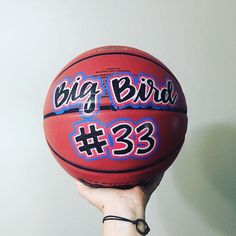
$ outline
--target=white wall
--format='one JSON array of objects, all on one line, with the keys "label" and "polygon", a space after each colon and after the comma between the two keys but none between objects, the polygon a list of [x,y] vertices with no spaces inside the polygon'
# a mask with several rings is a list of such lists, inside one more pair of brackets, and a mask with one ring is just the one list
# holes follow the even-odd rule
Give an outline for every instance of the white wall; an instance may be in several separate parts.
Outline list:
[{"label": "white wall", "polygon": [[75,188],[74,182],[57,164],[51,155],[45,142],[42,127],[42,109],[46,93],[50,83],[61,67],[81,52],[102,45],[110,44],[129,45],[145,50],[162,60],[173,72],[181,83],[186,95],[189,111],[189,126],[186,141],[178,159],[166,174],[159,188],[152,197],[147,210],[147,219],[151,228],[150,236],[158,235],[167,236],[177,235],[184,236],[194,235],[221,236],[236,235],[236,126],[236,81],[235,77],[236,59],[236,0],[231,0],[129,0],[63,0],[18,0],[6,1],[0,0],[0,52],[1,110],[0,205],[0,236],[52,236],[102,235],[101,214],[81,198]]}]

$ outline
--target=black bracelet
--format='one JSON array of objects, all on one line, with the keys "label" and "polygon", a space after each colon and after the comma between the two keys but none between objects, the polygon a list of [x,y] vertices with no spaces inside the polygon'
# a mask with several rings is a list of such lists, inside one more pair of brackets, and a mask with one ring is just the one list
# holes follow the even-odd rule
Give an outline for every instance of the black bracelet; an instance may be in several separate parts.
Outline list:
[{"label": "black bracelet", "polygon": [[[142,219],[132,220],[118,216],[110,215],[103,217],[102,223],[103,223],[108,220],[118,220],[132,223],[132,224],[136,225],[136,228],[138,232],[142,235],[147,235],[150,230],[149,226],[148,225],[145,220]],[[144,225],[143,230],[139,229],[141,228],[141,225]]]}]

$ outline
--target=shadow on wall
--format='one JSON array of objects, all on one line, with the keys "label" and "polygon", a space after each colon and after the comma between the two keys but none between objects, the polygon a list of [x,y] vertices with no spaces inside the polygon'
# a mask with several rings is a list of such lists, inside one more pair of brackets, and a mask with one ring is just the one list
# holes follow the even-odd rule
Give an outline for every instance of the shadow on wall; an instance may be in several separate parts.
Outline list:
[{"label": "shadow on wall", "polygon": [[177,161],[180,161],[173,170],[175,185],[182,197],[184,201],[192,207],[199,214],[203,221],[216,231],[226,236],[235,235],[236,229],[236,124],[217,124],[205,127],[204,127],[188,134],[189,142],[181,156],[183,156]]}]

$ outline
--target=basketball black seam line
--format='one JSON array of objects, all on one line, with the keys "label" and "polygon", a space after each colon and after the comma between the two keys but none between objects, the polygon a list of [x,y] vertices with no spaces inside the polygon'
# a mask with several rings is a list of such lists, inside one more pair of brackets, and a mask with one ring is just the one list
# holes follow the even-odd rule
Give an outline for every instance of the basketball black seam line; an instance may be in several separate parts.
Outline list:
[{"label": "basketball black seam line", "polygon": [[161,64],[156,61],[144,56],[138,55],[133,53],[119,52],[112,52],[108,53],[102,53],[93,55],[83,58],[82,58],[77,61],[73,63],[67,67],[61,72],[57,76],[53,81],[53,82],[61,75],[67,70],[78,63],[80,63],[82,61],[95,57],[99,56],[112,55],[127,55],[141,58],[151,62],[157,65],[167,72],[171,75],[173,76],[173,77],[180,87],[181,87],[180,83],[179,82],[175,76],[166,66]]},{"label": "basketball black seam line", "polygon": [[[113,106],[102,106],[101,105],[100,110],[111,110],[115,111],[122,110],[150,110],[162,112],[165,111],[174,112],[178,113],[187,114],[187,111],[183,109],[179,108],[172,109],[168,108],[162,108],[164,107],[157,109],[149,107],[145,108],[136,108],[128,107],[120,109],[114,109]],[[48,113],[43,116],[43,119],[46,119],[50,117],[62,115],[65,115],[69,113],[76,113],[80,111],[80,109],[78,108],[72,108],[67,110],[62,113],[57,114],[56,112],[52,112]]]},{"label": "basketball black seam line", "polygon": [[[87,171],[99,173],[114,174],[114,173],[117,174],[127,173],[131,172],[138,171],[150,168],[154,166],[155,165],[160,164],[160,163],[165,161],[165,158],[162,158],[162,159],[155,162],[149,165],[143,167],[133,168],[135,169],[117,170],[104,170],[92,169],[87,167],[81,166],[72,162],[69,161],[63,157],[58,153],[54,150],[47,140],[48,145],[51,150],[55,153],[57,157],[68,164],[77,168],[80,169]],[[179,147],[180,149],[183,144],[185,139],[185,136],[182,141],[178,144],[176,148],[174,148],[172,152],[167,155],[170,156],[178,150]]]}]

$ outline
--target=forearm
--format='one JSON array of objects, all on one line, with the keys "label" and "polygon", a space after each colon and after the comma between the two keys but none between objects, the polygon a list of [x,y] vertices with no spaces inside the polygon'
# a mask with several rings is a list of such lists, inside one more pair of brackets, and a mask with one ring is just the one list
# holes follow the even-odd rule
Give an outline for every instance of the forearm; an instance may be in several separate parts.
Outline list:
[{"label": "forearm", "polygon": [[122,221],[106,221],[105,223],[104,221],[103,236],[140,236],[140,235],[136,229],[136,226],[130,223]]}]

